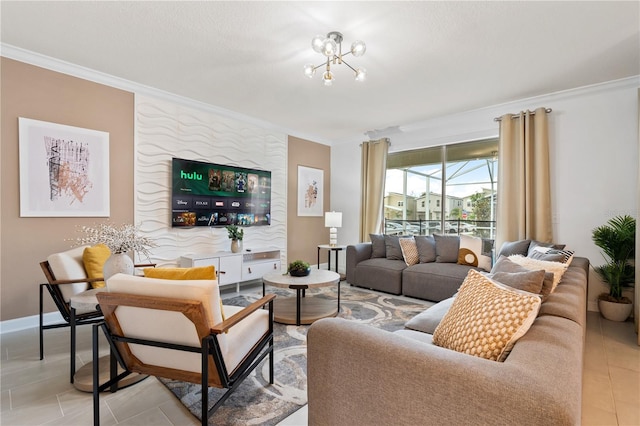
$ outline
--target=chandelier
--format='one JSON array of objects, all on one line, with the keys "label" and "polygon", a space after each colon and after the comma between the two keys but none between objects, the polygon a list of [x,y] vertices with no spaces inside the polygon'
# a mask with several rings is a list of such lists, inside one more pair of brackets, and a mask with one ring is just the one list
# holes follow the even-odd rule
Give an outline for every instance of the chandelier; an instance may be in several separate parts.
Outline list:
[{"label": "chandelier", "polygon": [[313,50],[326,56],[326,61],[316,66],[312,64],[308,64],[304,66],[304,73],[308,78],[313,78],[317,69],[324,66],[325,70],[322,76],[323,81],[326,86],[331,86],[335,78],[330,65],[344,64],[355,73],[355,80],[361,82],[366,79],[366,70],[363,68],[354,68],[343,59],[344,56],[351,54],[356,57],[362,56],[366,50],[366,46],[363,41],[357,40],[352,43],[350,51],[343,53],[342,48],[343,35],[339,32],[333,31],[328,33],[326,37],[319,35],[315,36],[312,40],[312,46]]}]

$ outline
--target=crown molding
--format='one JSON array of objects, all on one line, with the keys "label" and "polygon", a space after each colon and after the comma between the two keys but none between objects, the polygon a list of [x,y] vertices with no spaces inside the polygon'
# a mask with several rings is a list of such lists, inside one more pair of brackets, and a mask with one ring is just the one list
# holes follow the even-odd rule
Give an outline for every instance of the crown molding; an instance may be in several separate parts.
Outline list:
[{"label": "crown molding", "polygon": [[68,75],[119,89],[160,99],[233,119],[273,131],[282,133],[326,145],[332,145],[331,141],[312,135],[284,128],[263,120],[199,101],[111,75],[72,63],[24,49],[4,43],[0,43],[0,56]]}]

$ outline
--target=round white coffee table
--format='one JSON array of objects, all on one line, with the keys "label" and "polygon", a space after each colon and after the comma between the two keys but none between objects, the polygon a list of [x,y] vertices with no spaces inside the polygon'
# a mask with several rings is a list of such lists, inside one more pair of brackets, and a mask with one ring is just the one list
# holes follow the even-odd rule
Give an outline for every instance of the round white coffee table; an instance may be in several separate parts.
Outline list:
[{"label": "round white coffee table", "polygon": [[[274,321],[285,324],[304,325],[311,324],[318,319],[336,316],[340,308],[340,275],[332,271],[312,269],[310,275],[303,277],[294,277],[287,274],[277,273],[268,273],[263,276],[263,295],[267,284],[275,287],[296,289],[296,297],[277,297],[274,301]],[[338,295],[337,302],[306,295],[306,289],[335,285],[338,284]]]}]

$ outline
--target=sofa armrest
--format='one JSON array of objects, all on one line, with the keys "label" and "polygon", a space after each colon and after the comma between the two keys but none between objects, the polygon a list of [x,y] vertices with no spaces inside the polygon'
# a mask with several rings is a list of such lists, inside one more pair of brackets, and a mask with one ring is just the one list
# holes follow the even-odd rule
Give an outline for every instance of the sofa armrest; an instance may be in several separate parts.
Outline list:
[{"label": "sofa armrest", "polygon": [[[564,362],[548,371],[540,371],[535,360],[529,365],[522,365],[521,359],[513,364],[493,362],[411,339],[369,326],[337,318],[319,320],[310,327],[307,338],[308,354],[308,425],[341,424],[359,425],[382,424],[513,424],[524,425],[549,424],[559,425],[580,424],[581,396],[581,362],[570,367],[575,370],[553,377],[557,372],[567,367]],[[561,382],[569,376],[569,383]]]},{"label": "sofa armrest", "polygon": [[346,257],[346,281],[350,283],[355,283],[355,269],[358,263],[364,260],[371,258],[372,250],[372,242],[365,242],[347,246]]}]

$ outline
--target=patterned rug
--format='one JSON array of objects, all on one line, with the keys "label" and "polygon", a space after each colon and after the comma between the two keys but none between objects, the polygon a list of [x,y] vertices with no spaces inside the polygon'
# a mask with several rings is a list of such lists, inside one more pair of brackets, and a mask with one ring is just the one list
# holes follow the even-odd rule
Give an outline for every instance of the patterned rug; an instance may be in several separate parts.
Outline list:
[{"label": "patterned rug", "polygon": [[[274,385],[268,385],[268,359],[264,360],[238,388],[232,396],[209,418],[209,425],[275,425],[296,411],[307,403],[306,384],[306,334],[309,326],[285,325],[274,323]],[[409,319],[434,304],[430,302],[403,298],[381,293],[364,290],[341,283],[341,309],[338,317],[359,322],[390,331],[401,329]],[[184,382],[160,379],[197,418],[200,418],[200,399],[201,386]],[[255,293],[224,299],[224,305],[246,306],[261,297],[261,290]],[[307,296],[323,298],[337,300],[337,287],[325,287],[315,290],[307,290]],[[210,401],[215,401],[226,391],[210,387],[209,392]],[[295,292],[284,289],[271,288],[267,290],[282,296],[292,296]]]}]

